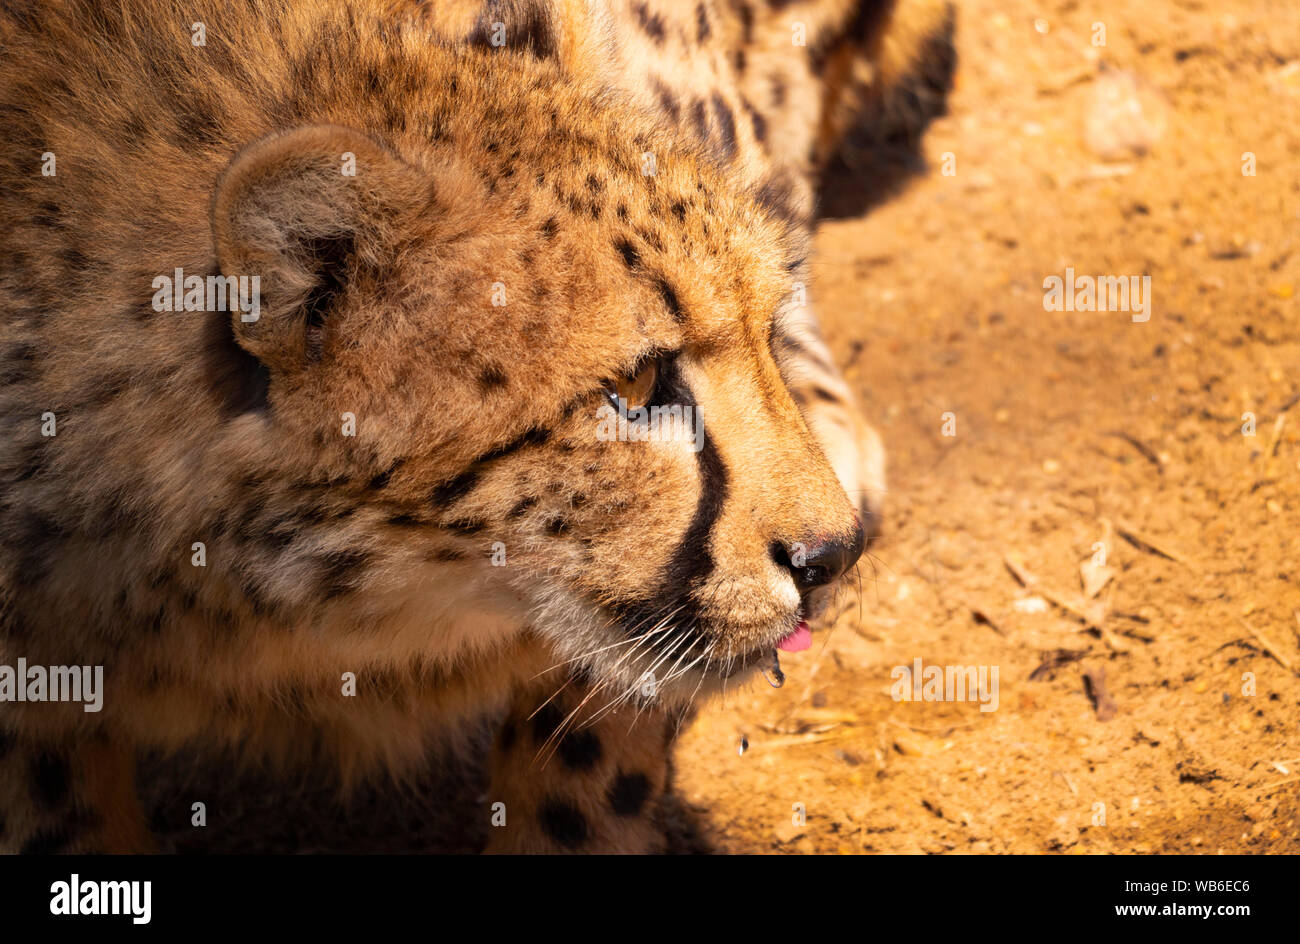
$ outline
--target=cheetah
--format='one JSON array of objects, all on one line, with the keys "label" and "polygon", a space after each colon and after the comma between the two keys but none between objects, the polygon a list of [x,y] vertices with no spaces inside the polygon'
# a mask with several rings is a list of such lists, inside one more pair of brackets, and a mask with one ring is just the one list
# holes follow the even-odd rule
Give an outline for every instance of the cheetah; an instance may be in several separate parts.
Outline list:
[{"label": "cheetah", "polygon": [[[951,73],[951,9],[929,0],[437,0],[420,4],[373,0],[211,0],[200,15],[181,0],[54,0],[0,8],[0,584],[0,850],[36,853],[157,851],[134,781],[139,756],[191,747],[279,771],[324,762],[344,785],[410,772],[435,750],[455,749],[477,718],[497,719],[484,817],[494,817],[487,852],[660,852],[672,741],[698,700],[737,684],[808,641],[808,622],[856,563],[879,515],[885,477],[879,439],[859,414],[803,299],[818,176],[851,136],[937,102]],[[94,698],[47,698],[32,685],[38,667],[103,673]]]}]

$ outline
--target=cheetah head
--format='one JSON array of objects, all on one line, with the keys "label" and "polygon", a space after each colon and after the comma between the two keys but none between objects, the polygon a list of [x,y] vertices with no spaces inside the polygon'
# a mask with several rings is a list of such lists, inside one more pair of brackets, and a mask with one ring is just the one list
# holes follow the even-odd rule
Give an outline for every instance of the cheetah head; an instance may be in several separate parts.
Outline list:
[{"label": "cheetah head", "polygon": [[[482,53],[458,53],[451,65],[460,87],[430,91],[400,133],[376,124],[309,124],[265,137],[239,152],[217,183],[211,219],[219,264],[225,276],[260,275],[261,303],[256,320],[232,313],[234,340],[268,379],[261,426],[265,456],[287,480],[330,481],[355,507],[345,531],[348,564],[328,572],[330,602],[377,615],[424,600],[424,624],[435,649],[447,600],[470,600],[511,612],[516,623],[550,642],[557,658],[619,698],[685,699],[772,664],[776,650],[806,644],[806,597],[851,569],[863,549],[863,527],[777,370],[772,338],[794,292],[803,249],[773,201],[600,99],[546,80],[545,65],[491,66]],[[317,547],[299,569],[306,587],[325,579]]]}]

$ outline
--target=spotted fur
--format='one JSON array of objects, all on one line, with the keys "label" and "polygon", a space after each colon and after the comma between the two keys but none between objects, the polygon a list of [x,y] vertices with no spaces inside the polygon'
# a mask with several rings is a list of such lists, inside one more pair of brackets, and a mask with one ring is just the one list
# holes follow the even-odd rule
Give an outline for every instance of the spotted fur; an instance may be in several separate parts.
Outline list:
[{"label": "spotted fur", "polygon": [[[178,0],[56,0],[0,9],[0,307],[0,664],[103,665],[104,710],[49,703],[0,704],[0,846],[32,852],[149,849],[130,779],[135,754],[201,744],[259,764],[331,759],[345,783],[383,770],[400,776],[477,715],[503,713],[491,795],[510,810],[493,850],[656,849],[670,737],[695,698],[754,671],[862,545],[861,497],[882,490],[879,450],[793,290],[804,279],[816,168],[847,107],[816,73],[812,51],[780,59],[760,39],[798,5],[487,1],[410,6],[352,0],[215,0],[204,14],[204,44],[193,42],[194,10]],[[650,360],[661,363],[658,397],[700,411],[701,445],[607,441],[599,432],[609,384]],[[157,311],[155,279],[179,269],[192,276],[261,278],[261,310]],[[818,56],[847,47],[870,59],[882,33],[850,28],[855,3],[808,2]],[[833,555],[837,565],[792,562],[794,546]]]}]

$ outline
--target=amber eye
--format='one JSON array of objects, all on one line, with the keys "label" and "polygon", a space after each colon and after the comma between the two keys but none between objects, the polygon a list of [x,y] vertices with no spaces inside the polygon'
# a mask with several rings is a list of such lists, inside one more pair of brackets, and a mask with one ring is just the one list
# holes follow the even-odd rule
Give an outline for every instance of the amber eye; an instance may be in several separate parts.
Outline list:
[{"label": "amber eye", "polygon": [[650,404],[656,388],[659,375],[659,358],[653,358],[646,361],[631,375],[618,380],[609,385],[607,392],[613,405],[624,415],[629,411],[642,409]]}]

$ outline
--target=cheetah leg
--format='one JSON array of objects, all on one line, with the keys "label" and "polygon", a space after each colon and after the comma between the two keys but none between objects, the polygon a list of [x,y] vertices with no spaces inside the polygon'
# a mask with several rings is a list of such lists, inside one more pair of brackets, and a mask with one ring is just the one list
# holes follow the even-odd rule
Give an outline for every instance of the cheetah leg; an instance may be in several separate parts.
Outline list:
[{"label": "cheetah leg", "polygon": [[571,679],[555,698],[550,698],[562,680],[547,687],[530,687],[517,693],[493,749],[490,799],[494,814],[488,853],[644,853],[664,851],[665,842],[659,807],[669,779],[669,745],[677,726],[675,719],[656,709],[631,706],[600,714],[609,696]]},{"label": "cheetah leg", "polygon": [[885,454],[881,436],[864,418],[848,385],[835,365],[828,348],[820,333],[810,306],[786,313],[776,340],[783,374],[794,398],[801,406],[810,429],[823,447],[842,485],[858,507],[869,537],[878,534],[886,489]]},{"label": "cheetah leg", "polygon": [[101,738],[62,746],[34,742],[0,731],[0,852],[41,854],[64,853],[137,853],[155,850],[135,791],[133,754]]}]

